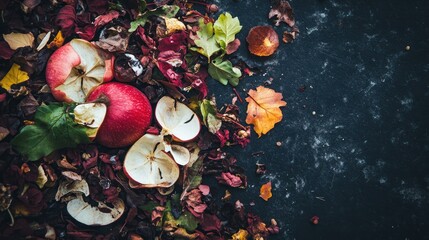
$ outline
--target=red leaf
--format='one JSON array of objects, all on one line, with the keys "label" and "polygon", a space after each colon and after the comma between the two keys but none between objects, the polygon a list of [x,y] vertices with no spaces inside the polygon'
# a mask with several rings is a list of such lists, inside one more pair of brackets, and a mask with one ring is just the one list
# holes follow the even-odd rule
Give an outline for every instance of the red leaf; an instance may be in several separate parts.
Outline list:
[{"label": "red leaf", "polygon": [[108,13],[107,14],[96,17],[95,22],[94,20],[94,25],[97,27],[102,26],[110,22],[114,19],[118,18],[119,16],[119,12],[113,10]]},{"label": "red leaf", "polygon": [[5,41],[1,41],[0,44],[0,58],[2,58],[6,60],[9,60],[12,56],[14,53],[14,52]]},{"label": "red leaf", "polygon": [[77,27],[75,30],[76,34],[78,34],[80,38],[84,39],[88,41],[92,40],[94,37],[97,30],[96,26],[92,25],[86,25],[83,27]]},{"label": "red leaf", "polygon": [[204,196],[208,195],[210,192],[210,187],[208,185],[204,185],[202,184],[198,186],[198,188]]},{"label": "red leaf", "polygon": [[241,178],[228,172],[224,172],[220,174],[222,175],[218,177],[217,178],[219,182],[219,183],[228,185],[232,187],[238,187],[242,186],[243,182],[242,182]]},{"label": "red leaf", "polygon": [[221,228],[221,222],[219,218],[215,215],[211,214],[204,214],[203,217],[203,219],[200,225],[201,225],[201,227],[205,232],[216,231],[214,232],[219,232]]},{"label": "red leaf", "polygon": [[233,53],[237,51],[241,44],[240,40],[238,38],[228,44],[226,48],[226,52],[228,55]]},{"label": "red leaf", "polygon": [[65,37],[67,37],[71,35],[74,31],[76,18],[76,14],[75,9],[72,5],[67,5],[62,8],[59,11],[55,20],[55,24],[61,28],[61,30]]},{"label": "red leaf", "polygon": [[99,15],[103,14],[107,11],[108,7],[108,1],[106,0],[88,0],[86,1],[90,12],[96,13]]},{"label": "red leaf", "polygon": [[172,50],[172,51],[179,52],[184,56],[186,54],[187,44],[187,37],[185,31],[180,31],[182,32],[175,33],[168,37],[164,38],[159,41],[158,50],[161,52]]}]

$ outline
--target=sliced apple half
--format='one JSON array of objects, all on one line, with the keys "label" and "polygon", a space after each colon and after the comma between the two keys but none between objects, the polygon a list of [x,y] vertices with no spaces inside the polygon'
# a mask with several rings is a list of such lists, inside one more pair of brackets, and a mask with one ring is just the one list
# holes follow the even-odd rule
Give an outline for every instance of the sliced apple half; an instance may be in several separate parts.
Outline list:
[{"label": "sliced apple half", "polygon": [[106,115],[107,109],[106,105],[103,103],[86,103],[84,104],[80,104],[75,107],[73,112],[74,114],[74,121],[79,124],[88,128],[86,132],[89,138],[91,139],[95,138],[98,131]]},{"label": "sliced apple half", "polygon": [[83,224],[91,226],[102,226],[110,224],[116,221],[122,216],[125,211],[125,205],[123,201],[119,198],[112,203],[113,207],[111,207],[101,202],[97,202],[99,206],[91,206],[91,204],[83,200],[82,196],[80,193],[76,198],[72,200],[67,203],[67,210],[71,217]]},{"label": "sliced apple half", "polygon": [[56,100],[66,102],[85,102],[87,96],[93,88],[103,83],[113,79],[113,64],[114,60],[112,56],[89,42],[81,39],[73,39],[67,44],[61,47],[51,55],[46,67],[46,80],[50,88],[52,93]]},{"label": "sliced apple half", "polygon": [[176,182],[179,177],[179,167],[169,154],[165,153],[165,148],[163,142],[163,136],[159,135],[145,134],[131,147],[126,155],[124,162],[124,172],[130,179],[130,186],[136,188],[170,187]]},{"label": "sliced apple half", "polygon": [[201,127],[199,119],[197,115],[188,107],[184,104],[179,102],[171,97],[163,96],[159,101],[156,107],[155,112],[155,116],[158,122],[163,129],[162,131],[162,135],[172,135],[175,140],[181,141],[185,142],[193,139],[197,136],[199,132]]}]

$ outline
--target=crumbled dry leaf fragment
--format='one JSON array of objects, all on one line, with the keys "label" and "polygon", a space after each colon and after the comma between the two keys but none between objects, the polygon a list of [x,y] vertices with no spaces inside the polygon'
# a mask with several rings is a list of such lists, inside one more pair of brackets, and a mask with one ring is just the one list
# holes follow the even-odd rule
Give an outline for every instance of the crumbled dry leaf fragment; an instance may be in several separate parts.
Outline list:
[{"label": "crumbled dry leaf fragment", "polygon": [[253,124],[255,132],[257,133],[260,138],[262,134],[265,134],[273,128],[276,123],[280,122],[283,116],[280,107],[286,106],[286,102],[281,100],[283,97],[281,93],[278,93],[271,89],[260,86],[255,90],[257,91],[251,89],[248,93],[248,97],[245,99],[248,103],[247,111],[246,124]]},{"label": "crumbled dry leaf fragment", "polygon": [[29,76],[27,72],[21,70],[19,65],[14,63],[8,72],[3,78],[4,79],[0,80],[0,86],[10,92],[12,85],[21,83],[27,81],[29,78]]},{"label": "crumbled dry leaf fragment", "polygon": [[6,128],[0,126],[0,141],[7,137],[9,135],[10,131]]},{"label": "crumbled dry leaf fragment", "polygon": [[48,180],[47,176],[44,170],[42,165],[41,164],[38,168],[38,177],[36,181],[36,183],[41,190],[47,182]]},{"label": "crumbled dry leaf fragment", "polygon": [[46,46],[49,48],[58,48],[62,46],[64,42],[64,38],[62,34],[61,29],[56,35],[54,39]]},{"label": "crumbled dry leaf fragment", "polygon": [[288,1],[284,0],[276,0],[272,8],[269,13],[269,17],[270,19],[274,17],[276,18],[275,21],[275,25],[278,26],[282,21],[286,23],[288,26],[293,27],[295,24],[295,19],[294,15],[293,10]]},{"label": "crumbled dry leaf fragment", "polygon": [[260,197],[266,201],[268,201],[272,196],[272,191],[271,193],[272,187],[271,181],[267,182],[267,183],[262,185],[260,189]]},{"label": "crumbled dry leaf fragment", "polygon": [[249,236],[249,234],[246,230],[242,229],[238,229],[240,230],[236,233],[232,235],[232,240],[247,240]]}]

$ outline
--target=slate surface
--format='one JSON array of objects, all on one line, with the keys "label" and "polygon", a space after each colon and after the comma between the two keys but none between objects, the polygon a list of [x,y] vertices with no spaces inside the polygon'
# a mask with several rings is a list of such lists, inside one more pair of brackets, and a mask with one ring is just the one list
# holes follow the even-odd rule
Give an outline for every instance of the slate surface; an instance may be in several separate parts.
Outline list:
[{"label": "slate surface", "polygon": [[[271,88],[282,93],[288,104],[283,110],[284,118],[269,134],[258,139],[255,133],[250,145],[245,149],[233,149],[241,164],[247,167],[250,187],[246,190],[233,191],[235,197],[242,200],[246,207],[268,220],[274,216],[281,226],[282,233],[271,239],[429,239],[428,205],[429,201],[429,28],[429,2],[422,0],[401,1],[397,0],[360,0],[311,0],[291,1],[301,33],[293,44],[281,44],[278,52],[272,57],[262,59],[250,56],[246,49],[245,38],[250,28],[256,25],[273,25],[267,17],[270,8],[269,1],[254,0],[242,1],[218,1],[221,11],[228,11],[239,18],[244,28],[238,36],[243,44],[238,54],[251,64],[258,65],[262,70],[258,75],[245,78],[238,88],[243,98],[249,89],[254,88],[273,78]],[[230,101],[233,92],[212,82],[210,87],[218,97],[218,102]],[[270,180],[273,184],[273,196],[267,203],[258,197],[260,185]],[[268,175],[258,178],[254,173],[256,162],[265,163],[268,169]],[[310,218],[315,215],[320,217],[319,225],[311,225]],[[285,24],[275,28],[280,35],[286,28]],[[263,155],[256,157],[251,154],[263,150]],[[275,146],[277,141],[283,142],[280,147]],[[242,104],[243,112],[244,117],[246,104]],[[305,85],[305,92],[298,91]]]}]

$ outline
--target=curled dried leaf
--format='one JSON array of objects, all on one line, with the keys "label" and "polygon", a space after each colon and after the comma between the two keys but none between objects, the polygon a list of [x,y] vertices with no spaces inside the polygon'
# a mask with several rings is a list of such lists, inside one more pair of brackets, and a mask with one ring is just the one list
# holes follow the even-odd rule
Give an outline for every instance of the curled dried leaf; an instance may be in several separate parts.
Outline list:
[{"label": "curled dried leaf", "polygon": [[248,36],[245,38],[248,43],[248,48],[251,53],[257,56],[269,56],[273,54],[277,49],[279,45],[279,39],[278,35],[274,29],[270,26],[257,26],[252,28],[249,32]]}]

